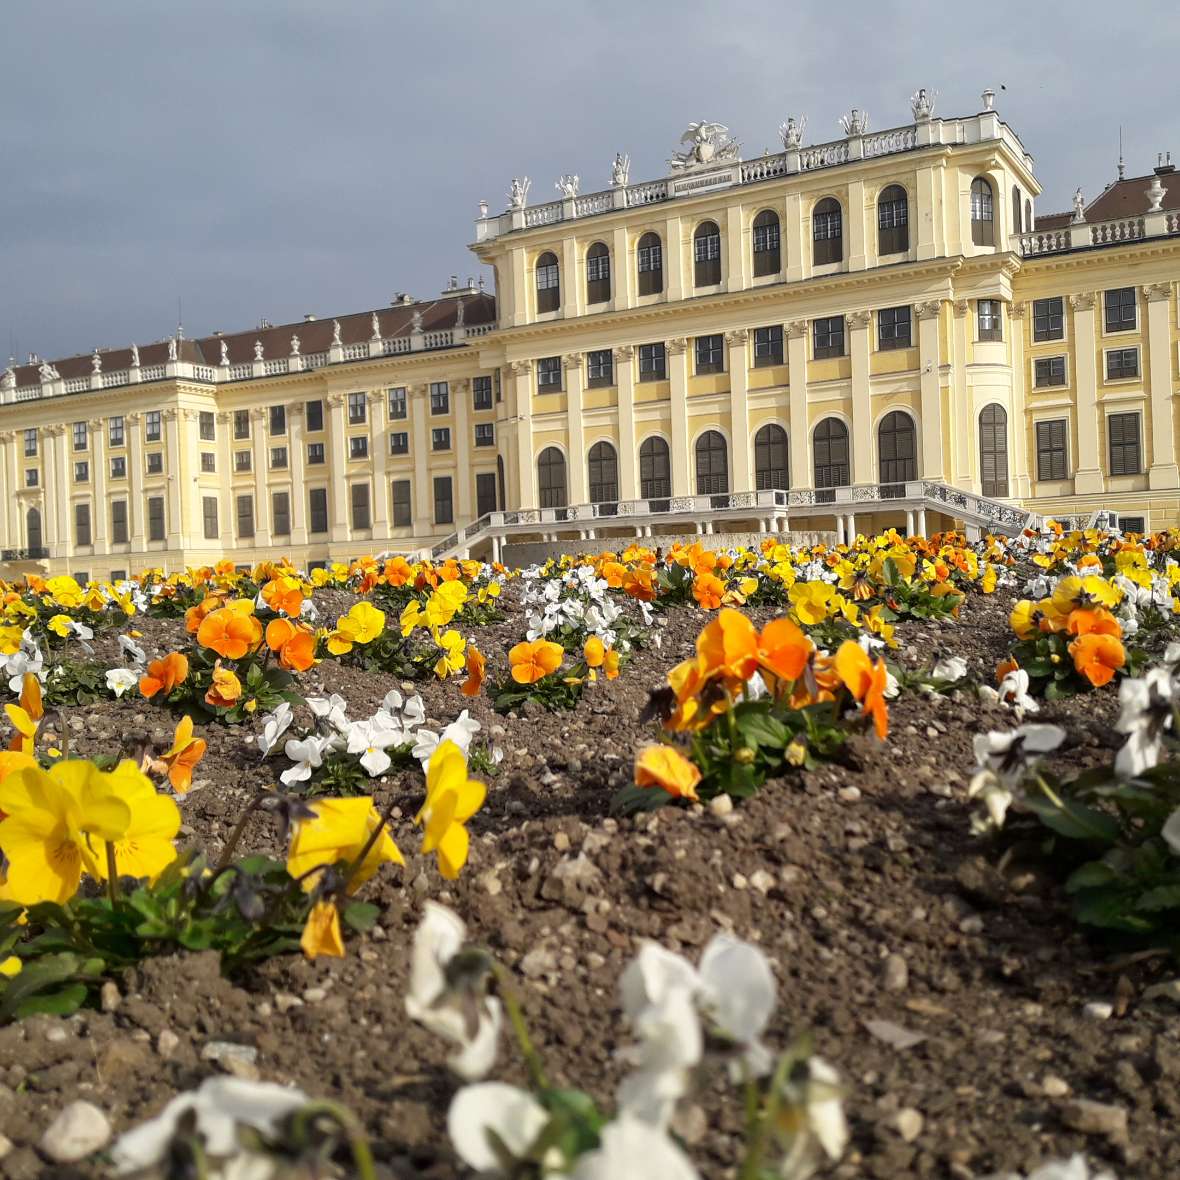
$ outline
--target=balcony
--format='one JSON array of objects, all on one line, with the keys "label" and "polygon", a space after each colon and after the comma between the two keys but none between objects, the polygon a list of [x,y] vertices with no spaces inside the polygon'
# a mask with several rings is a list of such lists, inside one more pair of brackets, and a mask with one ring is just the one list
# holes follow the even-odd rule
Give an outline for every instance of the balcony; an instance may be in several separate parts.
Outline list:
[{"label": "balcony", "polygon": [[22,549],[8,549],[0,551],[0,561],[7,563],[15,563],[25,561],[32,561],[49,559],[49,548],[42,547],[30,547]]},{"label": "balcony", "polygon": [[1160,238],[1180,234],[1180,211],[1159,211],[1096,223],[1076,222],[1062,228],[1014,234],[1010,241],[1011,249],[1026,259],[1079,250],[1121,245],[1142,240]]}]

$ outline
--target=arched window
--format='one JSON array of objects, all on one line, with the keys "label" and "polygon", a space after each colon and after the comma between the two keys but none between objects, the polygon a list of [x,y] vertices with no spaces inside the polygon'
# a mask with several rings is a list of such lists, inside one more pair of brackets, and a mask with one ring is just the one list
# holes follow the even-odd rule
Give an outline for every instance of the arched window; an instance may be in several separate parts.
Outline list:
[{"label": "arched window", "polygon": [[26,536],[27,548],[34,553],[42,549],[43,545],[43,539],[41,523],[41,514],[39,509],[31,506],[26,513]]},{"label": "arched window", "polygon": [[1012,232],[1019,233],[1022,229],[1022,222],[1021,218],[1022,210],[1022,199],[1019,187],[1014,185],[1012,189]]},{"label": "arched window", "polygon": [[994,197],[991,183],[985,177],[977,177],[972,181],[970,196],[970,209],[972,240],[975,245],[994,246]]},{"label": "arched window", "polygon": [[913,419],[903,411],[892,411],[885,415],[878,428],[879,476],[881,484],[899,484],[917,479],[916,446],[916,436]]},{"label": "arched window", "polygon": [[781,269],[781,247],[780,222],[776,213],[771,210],[764,210],[754,218],[752,239],[753,259],[753,272],[755,277],[777,274]]},{"label": "arched window", "polygon": [[840,204],[836,199],[828,197],[818,202],[814,208],[812,216],[813,246],[813,264],[817,266],[839,262],[843,259],[842,236],[842,213]]},{"label": "arched window", "polygon": [[696,467],[696,488],[698,494],[725,493],[729,491],[727,446],[724,437],[717,431],[710,430],[704,432],[697,440],[695,447]]},{"label": "arched window", "polygon": [[828,417],[822,420],[817,426],[813,437],[814,479],[816,488],[827,488],[847,486],[850,482],[849,451],[849,439],[847,427],[840,419]]},{"label": "arched window", "polygon": [[650,436],[641,444],[639,452],[640,468],[640,494],[643,499],[656,499],[670,496],[670,458],[668,443],[661,436]]},{"label": "arched window", "polygon": [[1024,204],[1024,219],[1023,228],[1025,233],[1031,233],[1034,229],[1032,207],[1031,200],[1026,198]]},{"label": "arched window", "polygon": [[721,283],[721,265],[720,234],[717,224],[711,221],[707,221],[700,224],[694,232],[694,285],[698,287],[715,285]]},{"label": "arched window", "polygon": [[538,458],[539,494],[541,508],[564,508],[568,503],[565,458],[561,451],[555,447],[547,447]]},{"label": "arched window", "polygon": [[589,248],[586,258],[587,304],[607,303],[611,297],[610,252],[605,243],[596,242]]},{"label": "arched window", "polygon": [[788,440],[786,432],[781,426],[772,423],[763,426],[757,433],[754,440],[756,489],[789,489],[789,473]]},{"label": "arched window", "polygon": [[637,248],[638,295],[652,295],[662,293],[664,284],[662,243],[658,233],[650,232],[641,235]]},{"label": "arched window", "polygon": [[878,254],[883,255],[906,252],[909,248],[908,221],[908,203],[906,191],[901,185],[889,185],[881,193],[878,200]]},{"label": "arched window", "polygon": [[536,264],[536,296],[538,313],[557,311],[560,306],[560,276],[558,260],[555,254],[547,252],[539,257]]},{"label": "arched window", "polygon": [[982,495],[993,497],[1007,497],[1009,493],[1006,421],[1006,412],[1002,406],[993,403],[986,406],[981,412],[979,422],[980,473]]},{"label": "arched window", "polygon": [[609,442],[600,441],[591,446],[588,457],[589,494],[591,503],[599,504],[617,501],[619,496],[618,485],[618,463],[615,448]]}]

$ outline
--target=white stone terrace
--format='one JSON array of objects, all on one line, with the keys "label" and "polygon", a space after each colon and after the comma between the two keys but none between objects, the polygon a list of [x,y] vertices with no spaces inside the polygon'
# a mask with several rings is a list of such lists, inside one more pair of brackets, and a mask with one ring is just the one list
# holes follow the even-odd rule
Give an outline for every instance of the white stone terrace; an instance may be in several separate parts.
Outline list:
[{"label": "white stone terrace", "polygon": [[1152,238],[1157,238],[1180,234],[1180,210],[1161,210],[1100,222],[1077,221],[1063,227],[1016,234],[1012,236],[1012,249],[1026,258],[1122,244]]}]

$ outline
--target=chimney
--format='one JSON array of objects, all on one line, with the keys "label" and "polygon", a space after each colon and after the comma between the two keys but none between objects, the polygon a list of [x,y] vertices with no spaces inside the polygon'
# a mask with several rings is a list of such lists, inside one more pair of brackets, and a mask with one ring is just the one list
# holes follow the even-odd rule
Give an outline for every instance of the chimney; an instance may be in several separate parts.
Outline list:
[{"label": "chimney", "polygon": [[310,313],[306,313],[303,317],[304,322],[313,322],[317,319],[316,315]]},{"label": "chimney", "polygon": [[1170,174],[1175,171],[1175,166],[1172,164],[1170,151],[1166,153],[1159,153],[1157,157],[1157,165],[1154,169],[1154,174],[1160,176]]}]

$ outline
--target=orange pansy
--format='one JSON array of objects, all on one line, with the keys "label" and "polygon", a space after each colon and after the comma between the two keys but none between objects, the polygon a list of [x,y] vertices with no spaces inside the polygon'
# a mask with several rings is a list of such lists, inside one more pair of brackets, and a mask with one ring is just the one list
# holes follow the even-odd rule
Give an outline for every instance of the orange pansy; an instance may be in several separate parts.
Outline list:
[{"label": "orange pansy", "polygon": [[556,671],[560,666],[564,653],[560,644],[539,638],[530,642],[517,643],[508,653],[512,679],[520,684],[532,684]]},{"label": "orange pansy", "polygon": [[139,688],[142,695],[149,699],[161,692],[166,696],[187,678],[189,667],[187,657],[180,653],[171,652],[162,659],[151,661],[148,665],[145,675],[139,680]]}]

